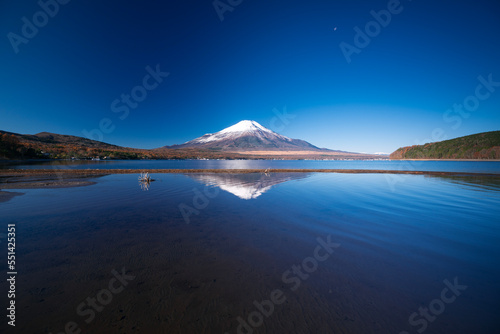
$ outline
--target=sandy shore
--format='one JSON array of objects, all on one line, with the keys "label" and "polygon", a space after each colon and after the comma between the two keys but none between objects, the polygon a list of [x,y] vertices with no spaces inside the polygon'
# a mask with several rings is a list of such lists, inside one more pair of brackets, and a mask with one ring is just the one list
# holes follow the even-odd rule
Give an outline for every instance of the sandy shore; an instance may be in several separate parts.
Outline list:
[{"label": "sandy shore", "polygon": [[[0,173],[0,189],[27,189],[50,188],[62,188],[84,186],[95,184],[95,181],[91,181],[87,178],[95,178],[104,175],[93,175],[73,174],[39,173],[12,173],[10,174]],[[14,196],[13,193],[0,192],[0,201],[3,199],[7,200]]]},{"label": "sandy shore", "polygon": [[0,203],[9,201],[11,199],[17,196],[24,195],[24,193],[14,192],[9,192],[1,191],[0,189]]},{"label": "sandy shore", "polygon": [[7,189],[11,190],[20,189],[42,189],[65,188],[86,186],[96,184],[96,181],[91,181],[87,178],[93,178],[100,177],[97,175],[88,176],[82,175],[69,175],[43,174],[19,173],[7,175],[0,172],[0,203],[8,202],[8,201],[17,196],[23,195],[26,193],[21,192],[1,191]]}]

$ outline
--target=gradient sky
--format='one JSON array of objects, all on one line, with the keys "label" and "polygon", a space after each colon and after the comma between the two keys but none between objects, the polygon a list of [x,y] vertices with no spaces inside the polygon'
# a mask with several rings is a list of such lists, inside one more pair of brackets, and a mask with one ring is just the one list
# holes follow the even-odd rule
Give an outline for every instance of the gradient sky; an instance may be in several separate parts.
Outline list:
[{"label": "gradient sky", "polygon": [[[85,131],[99,129],[103,141],[128,147],[151,148],[181,143],[210,132],[215,132],[244,119],[254,120],[286,136],[307,140],[317,146],[356,152],[391,152],[399,147],[500,129],[500,85],[479,89],[480,99],[475,98],[479,75],[500,83],[500,3],[496,1],[463,1],[403,0],[385,27],[371,31],[370,41],[352,54],[349,64],[340,47],[341,41],[355,46],[355,26],[364,31],[366,24],[375,19],[369,11],[387,10],[390,1],[316,0],[304,1],[242,0],[220,0],[225,3],[239,4],[224,13],[222,22],[211,0],[123,1],[106,0],[70,1],[44,22],[39,3],[34,0],[1,0],[0,5],[0,130],[32,134],[44,131],[83,136]],[[168,76],[125,116],[122,102],[111,106],[123,94],[140,93],[147,66],[157,67]],[[35,35],[17,44],[17,54],[11,42],[13,34],[23,37],[23,16],[33,23],[33,15],[41,27]],[[465,101],[473,111],[467,114],[447,110]],[[283,122],[276,118],[276,111],[283,112],[293,115]],[[100,123],[106,123],[113,131],[100,131]]]}]

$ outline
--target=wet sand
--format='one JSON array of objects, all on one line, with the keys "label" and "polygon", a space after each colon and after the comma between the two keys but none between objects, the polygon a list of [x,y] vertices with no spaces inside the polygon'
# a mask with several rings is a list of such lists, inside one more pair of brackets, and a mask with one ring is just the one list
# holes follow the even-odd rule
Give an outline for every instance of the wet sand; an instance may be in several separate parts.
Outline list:
[{"label": "wet sand", "polygon": [[0,189],[0,203],[5,202],[6,202],[17,196],[23,195],[25,193],[13,192],[9,192],[1,191]]},{"label": "wet sand", "polygon": [[[80,174],[75,175],[65,174],[62,175],[57,173],[19,173],[15,174],[7,174],[0,175],[0,189],[19,189],[62,188],[85,186],[95,184],[96,182],[88,180],[88,178],[95,178],[102,175],[93,175],[89,176]],[[0,201],[2,201],[2,197],[6,199],[6,195],[2,196],[0,191]]]}]

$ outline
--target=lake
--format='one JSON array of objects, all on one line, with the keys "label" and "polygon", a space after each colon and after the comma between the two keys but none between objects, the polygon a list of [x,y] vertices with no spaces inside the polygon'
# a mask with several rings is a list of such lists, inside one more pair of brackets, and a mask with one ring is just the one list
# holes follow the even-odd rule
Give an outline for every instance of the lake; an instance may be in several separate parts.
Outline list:
[{"label": "lake", "polygon": [[[16,224],[17,306],[16,333],[89,333],[462,333],[499,333],[500,267],[500,177],[485,177],[372,174],[276,173],[245,174],[154,174],[155,181],[141,187],[135,174],[117,174],[95,178],[93,185],[73,188],[7,190],[24,194],[0,204],[0,241],[5,252],[7,224]],[[399,161],[334,161],[330,162],[290,161],[114,161],[93,163],[78,162],[69,168],[312,168],[333,168],[388,169],[402,167]],[[420,162],[419,170],[436,170],[500,173],[499,162]],[[1,261],[0,268],[7,273],[6,261]],[[0,286],[6,294],[7,285],[4,279]],[[5,320],[0,331],[6,332]]]},{"label": "lake", "polygon": [[360,169],[383,170],[404,170],[427,171],[467,172],[488,173],[500,173],[500,161],[411,161],[389,160],[266,160],[114,160],[106,161],[74,160],[61,160],[59,161],[41,161],[0,163],[0,169],[10,168],[21,169],[37,169],[42,168],[65,169],[181,169],[265,169],[269,168],[274,169]]}]

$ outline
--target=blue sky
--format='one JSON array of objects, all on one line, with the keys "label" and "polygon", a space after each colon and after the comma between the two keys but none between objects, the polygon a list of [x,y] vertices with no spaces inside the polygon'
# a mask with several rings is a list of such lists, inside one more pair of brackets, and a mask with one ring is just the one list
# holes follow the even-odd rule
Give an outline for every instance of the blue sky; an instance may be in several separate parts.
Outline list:
[{"label": "blue sky", "polygon": [[[392,1],[315,0],[307,1],[220,0],[229,10],[218,14],[212,1],[69,1],[41,0],[54,16],[40,14],[42,7],[38,1],[3,0],[0,4],[0,129],[20,133],[52,132],[82,136],[86,133],[95,139],[128,147],[152,148],[184,142],[209,132],[215,132],[244,119],[252,119],[286,136],[307,140],[317,146],[356,152],[392,152],[398,147],[500,129],[500,82],[500,29],[500,4],[495,1],[458,1],[404,0],[399,3]],[[148,68],[154,72],[158,68],[162,74],[157,83],[153,77],[147,78]],[[346,58],[340,43],[358,48]],[[368,40],[355,39],[357,26],[365,35],[368,23]],[[478,90],[481,100],[476,95],[480,76],[491,84]],[[283,113],[285,107],[290,117],[283,122],[277,119],[276,112]],[[139,102],[130,101],[128,106],[122,99],[126,95],[136,96]],[[35,33],[24,27],[26,20],[39,30]],[[453,105],[468,104],[468,110],[453,109]],[[382,24],[375,21],[372,11],[379,13]]]}]

